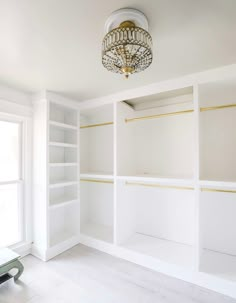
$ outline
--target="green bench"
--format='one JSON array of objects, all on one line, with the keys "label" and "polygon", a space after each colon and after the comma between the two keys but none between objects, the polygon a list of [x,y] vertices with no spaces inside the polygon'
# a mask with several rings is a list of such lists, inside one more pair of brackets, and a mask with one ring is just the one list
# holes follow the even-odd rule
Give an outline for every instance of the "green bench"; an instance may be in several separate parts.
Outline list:
[{"label": "green bench", "polygon": [[[4,249],[0,249],[0,284],[14,277],[15,282],[22,274],[24,269],[24,268],[21,262],[19,261],[20,255],[19,255],[11,250],[6,248],[2,248]],[[13,276],[9,273],[12,269],[16,269],[19,271]]]}]

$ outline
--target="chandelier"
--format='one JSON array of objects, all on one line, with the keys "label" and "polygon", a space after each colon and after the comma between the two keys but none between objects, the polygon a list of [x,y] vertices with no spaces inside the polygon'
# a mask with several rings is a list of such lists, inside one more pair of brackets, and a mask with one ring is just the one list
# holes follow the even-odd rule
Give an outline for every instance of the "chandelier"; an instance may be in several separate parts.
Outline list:
[{"label": "chandelier", "polygon": [[131,74],[143,71],[144,70],[149,67],[152,62],[152,40],[151,36],[148,32],[148,21],[144,14],[137,10],[133,9],[121,9],[114,12],[108,19],[105,25],[105,30],[106,34],[103,40],[102,47],[102,65],[109,71],[116,73],[124,74],[127,79]]}]

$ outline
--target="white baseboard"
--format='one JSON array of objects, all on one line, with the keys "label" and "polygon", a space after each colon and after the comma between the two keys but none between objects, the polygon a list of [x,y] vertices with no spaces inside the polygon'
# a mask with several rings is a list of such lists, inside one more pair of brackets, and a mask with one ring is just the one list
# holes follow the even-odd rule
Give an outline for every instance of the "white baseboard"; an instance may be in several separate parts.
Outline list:
[{"label": "white baseboard", "polygon": [[164,274],[199,286],[231,297],[236,299],[236,282],[231,281],[221,278],[205,273],[197,271],[193,271],[186,269],[161,261],[149,256],[139,253],[130,250],[116,245],[107,243],[81,234],[80,243],[85,245],[99,250],[112,255],[119,258],[123,259],[150,269]]},{"label": "white baseboard", "polygon": [[31,249],[32,243],[30,242],[24,242],[10,246],[10,250],[11,249],[17,253],[22,257],[24,257],[30,254],[31,254]]},{"label": "white baseboard", "polygon": [[75,237],[72,237],[47,249],[43,249],[34,244],[32,244],[31,253],[34,256],[42,260],[43,261],[47,261],[60,254],[71,248],[76,245],[79,244],[79,237],[77,236],[73,236]]}]

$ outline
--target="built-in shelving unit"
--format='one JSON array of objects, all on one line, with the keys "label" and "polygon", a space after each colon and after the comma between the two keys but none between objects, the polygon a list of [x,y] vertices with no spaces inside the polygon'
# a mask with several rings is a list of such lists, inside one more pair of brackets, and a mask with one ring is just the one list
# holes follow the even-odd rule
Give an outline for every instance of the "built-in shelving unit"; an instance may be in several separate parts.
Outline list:
[{"label": "built-in shelving unit", "polygon": [[[51,100],[35,103],[35,160],[34,200],[36,217],[34,230],[39,231],[34,238],[33,253],[45,260],[80,242],[141,265],[236,298],[236,202],[236,135],[236,75],[236,67],[234,73],[222,71],[222,76],[212,71],[212,77],[207,74],[155,86],[151,86],[113,97],[85,102],[76,105],[69,102],[56,102]],[[80,111],[80,119],[76,116],[78,107]]]},{"label": "built-in shelving unit", "polygon": [[83,243],[174,276],[235,296],[236,268],[235,221],[236,205],[236,164],[234,160],[236,152],[236,118],[236,78],[227,79],[184,86],[150,95],[117,102],[99,107],[89,106],[81,112],[81,172],[81,239]]},{"label": "built-in shelving unit", "polygon": [[[39,141],[39,135],[43,143],[40,147],[40,152],[35,159],[37,166],[35,170],[35,179],[41,173],[43,173],[43,178],[39,181],[39,186],[36,191],[37,196],[41,193],[41,199],[35,202],[35,212],[37,209],[37,217],[41,212],[41,225],[43,221],[46,226],[46,234],[42,237],[40,226],[40,222],[37,222],[35,229],[35,240],[33,252],[37,255],[46,260],[52,257],[74,245],[79,242],[79,199],[78,195],[79,191],[79,152],[78,148],[79,144],[79,130],[78,126],[79,116],[75,106],[71,106],[69,100],[67,105],[58,103],[55,96],[52,101],[50,93],[48,98],[42,98],[35,103],[35,135]],[[42,159],[46,160],[46,169],[43,171]],[[40,124],[44,124],[44,128],[40,129]]]},{"label": "built-in shelving unit", "polygon": [[[78,219],[79,210],[78,195],[78,154],[77,150],[78,142],[78,120],[77,111],[68,107],[63,107],[50,101],[49,106],[49,145],[51,158],[49,161],[49,206],[50,210],[49,221],[49,231],[50,235],[49,242],[49,247],[51,247],[70,240],[77,236],[78,237],[79,230]],[[62,156],[59,162],[53,162],[61,154]],[[68,151],[73,162],[66,162],[70,159],[67,156]]]}]

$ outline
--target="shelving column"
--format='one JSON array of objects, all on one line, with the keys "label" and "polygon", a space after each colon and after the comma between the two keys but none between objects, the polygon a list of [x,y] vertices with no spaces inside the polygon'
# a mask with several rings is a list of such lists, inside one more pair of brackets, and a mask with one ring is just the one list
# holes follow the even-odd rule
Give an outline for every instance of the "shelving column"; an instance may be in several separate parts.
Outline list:
[{"label": "shelving column", "polygon": [[113,219],[114,230],[113,228],[114,236],[114,244],[117,245],[117,159],[118,161],[117,156],[117,103],[116,101],[113,105],[113,116],[114,120],[113,133],[113,146],[114,144],[113,151],[113,167],[114,185],[114,198],[113,202],[114,204],[113,213],[114,221]]},{"label": "shelving column", "polygon": [[199,223],[200,217],[200,209],[199,211],[200,205],[200,188],[199,184],[200,174],[200,149],[199,145],[200,139],[199,141],[200,127],[199,118],[200,112],[199,99],[198,88],[198,84],[194,84],[193,87],[193,91],[194,113],[194,126],[195,146],[194,151],[195,149],[194,158],[194,173],[195,195],[195,270],[199,272],[200,260],[201,245],[200,242],[200,221]]},{"label": "shelving column", "polygon": [[36,256],[45,261],[53,257],[75,245],[79,242],[79,186],[78,182],[79,170],[79,153],[78,116],[77,103],[54,94],[46,92],[35,99],[34,106],[34,211],[34,240],[32,252]]}]

